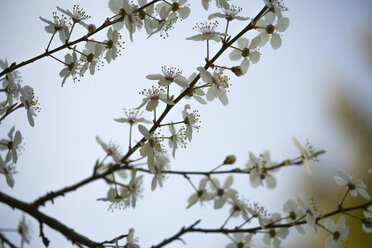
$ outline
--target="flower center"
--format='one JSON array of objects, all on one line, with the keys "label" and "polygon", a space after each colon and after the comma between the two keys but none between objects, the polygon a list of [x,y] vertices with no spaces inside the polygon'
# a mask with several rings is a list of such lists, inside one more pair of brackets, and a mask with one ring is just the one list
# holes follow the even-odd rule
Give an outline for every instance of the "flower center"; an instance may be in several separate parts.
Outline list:
[{"label": "flower center", "polygon": [[292,220],[295,220],[297,217],[295,212],[290,212],[290,215],[289,215]]},{"label": "flower center", "polygon": [[242,57],[248,57],[250,53],[250,52],[249,48],[244,48],[242,51]]},{"label": "flower center", "polygon": [[338,240],[340,237],[340,232],[339,231],[335,231],[333,234],[333,238],[334,240]]},{"label": "flower center", "polygon": [[350,182],[349,182],[347,186],[348,186],[349,190],[354,190],[356,188],[354,184]]},{"label": "flower center", "polygon": [[275,27],[274,26],[270,24],[270,25],[267,26],[266,29],[265,29],[268,34],[272,34],[274,31]]},{"label": "flower center", "polygon": [[175,12],[179,10],[179,3],[175,2],[174,2],[171,7],[172,11]]},{"label": "flower center", "polygon": [[276,233],[274,229],[271,229],[269,232],[270,237],[273,238],[276,236]]},{"label": "flower center", "polygon": [[223,196],[224,192],[224,189],[219,189],[217,190],[217,194],[219,197]]}]

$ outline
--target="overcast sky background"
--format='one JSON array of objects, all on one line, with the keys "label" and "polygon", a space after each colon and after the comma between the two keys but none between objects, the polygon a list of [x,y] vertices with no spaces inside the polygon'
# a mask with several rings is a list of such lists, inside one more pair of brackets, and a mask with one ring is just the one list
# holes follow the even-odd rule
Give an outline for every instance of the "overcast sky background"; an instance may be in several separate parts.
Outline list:
[{"label": "overcast sky background", "polygon": [[[250,66],[247,75],[238,79],[230,74],[232,86],[228,95],[230,103],[225,108],[217,99],[204,107],[195,101],[187,101],[201,116],[201,128],[186,149],[178,150],[170,166],[175,170],[210,170],[222,162],[226,155],[235,154],[238,160],[236,166],[244,167],[250,150],[257,154],[269,148],[273,160],[280,161],[298,156],[298,152],[291,141],[295,135],[303,144],[307,138],[315,148],[327,150],[327,154],[321,157],[330,167],[314,172],[314,178],[327,171],[329,185],[333,183],[331,179],[339,167],[345,167],[349,158],[348,145],[339,133],[331,116],[332,94],[343,87],[357,98],[365,100],[366,106],[371,106],[371,72],[366,64],[362,39],[371,28],[372,2],[367,0],[351,1],[342,0],[316,1],[299,1],[289,0],[284,2],[289,10],[284,14],[290,18],[290,26],[283,36],[282,47],[276,51],[268,44],[263,48],[260,63]],[[104,158],[104,152],[94,139],[97,134],[104,140],[118,142],[125,154],[128,141],[128,126],[113,121],[113,118],[123,117],[122,108],[138,107],[142,99],[137,92],[154,84],[144,77],[149,74],[159,73],[162,65],[179,67],[187,77],[202,65],[206,53],[204,42],[188,41],[184,39],[195,34],[192,28],[196,22],[205,21],[208,15],[217,11],[213,2],[210,11],[204,11],[199,1],[189,1],[192,9],[191,16],[178,24],[165,41],[157,35],[147,40],[144,30],[135,33],[132,44],[126,32],[122,30],[125,47],[123,54],[110,64],[106,64],[94,77],[87,74],[75,85],[69,77],[63,89],[58,73],[64,66],[50,58],[45,58],[20,69],[24,85],[32,85],[40,103],[41,111],[35,119],[35,128],[30,127],[24,109],[18,110],[3,121],[0,127],[0,137],[4,138],[13,125],[23,133],[25,149],[18,161],[15,188],[7,187],[4,176],[0,177],[0,190],[24,201],[31,201],[51,190],[56,190],[90,176],[96,158]],[[105,197],[109,187],[102,181],[92,183],[46,205],[41,210],[95,241],[107,240],[126,233],[133,226],[142,247],[149,247],[178,232],[181,227],[202,218],[201,228],[220,227],[228,215],[228,208],[214,212],[212,204],[197,205],[186,211],[187,198],[194,192],[186,180],[178,176],[170,176],[162,189],[150,192],[151,175],[145,175],[143,198],[135,209],[107,211],[108,204],[95,199]],[[71,9],[73,4],[78,4],[93,18],[89,21],[99,26],[104,19],[112,15],[105,1],[51,1],[0,0],[0,59],[7,59],[9,63],[23,61],[43,52],[50,38],[44,30],[44,23],[40,21],[39,16],[50,19],[56,6]],[[301,179],[306,173],[304,168],[285,168],[275,174],[278,184],[274,191],[264,188],[252,189],[246,176],[236,176],[233,187],[252,202],[258,201],[271,211],[280,211],[286,200],[302,194]],[[188,247],[222,247],[230,241],[222,235],[187,234],[183,238]],[[16,227],[22,213],[0,204],[0,228]],[[253,17],[263,8],[263,0],[247,1],[232,1],[243,8],[241,15]],[[45,234],[51,241],[51,247],[66,247],[69,243],[63,236],[45,227]],[[186,103],[184,99],[169,115],[166,122],[181,120],[181,111]],[[26,216],[33,224],[32,247],[41,247],[41,241],[38,237],[38,224],[31,217]],[[233,20],[230,31],[233,36],[247,24]],[[238,64],[228,60],[228,52],[216,63],[230,66]],[[102,31],[95,39],[105,39],[106,31]],[[168,247],[183,247],[177,240]],[[253,31],[244,36],[251,39],[257,34]],[[220,47],[213,43],[211,55]],[[221,19],[219,31],[223,31],[225,22]],[[135,127],[134,140],[141,139]],[[60,45],[59,39],[54,40],[52,47]],[[9,234],[11,240],[18,240],[17,235]],[[78,37],[83,29],[78,29],[73,37]],[[144,117],[152,119],[151,113],[144,113]],[[199,177],[194,177],[194,184],[199,184]],[[64,51],[55,55],[62,59]]]}]

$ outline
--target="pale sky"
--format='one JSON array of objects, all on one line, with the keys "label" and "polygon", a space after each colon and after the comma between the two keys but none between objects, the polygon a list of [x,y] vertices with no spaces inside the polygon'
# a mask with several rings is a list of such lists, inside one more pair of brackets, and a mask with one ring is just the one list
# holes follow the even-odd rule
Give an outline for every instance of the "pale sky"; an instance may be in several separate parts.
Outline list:
[{"label": "pale sky", "polygon": [[[250,66],[247,75],[239,78],[229,75],[232,86],[228,94],[229,104],[226,108],[217,100],[201,106],[198,102],[184,100],[166,117],[166,122],[182,120],[181,110],[187,102],[201,115],[201,128],[186,149],[179,149],[171,163],[172,170],[210,170],[222,162],[226,155],[235,154],[238,162],[233,166],[244,168],[250,151],[257,154],[269,149],[273,160],[280,161],[300,155],[291,141],[295,135],[303,144],[307,138],[315,148],[327,150],[327,154],[319,158],[333,165],[326,169],[329,174],[329,184],[338,167],[345,167],[348,158],[347,147],[331,117],[332,93],[343,86],[359,99],[371,99],[370,73],[363,52],[363,37],[371,30],[372,2],[367,0],[353,1],[346,0],[302,1],[289,0],[284,2],[290,11],[284,13],[290,20],[290,26],[283,36],[282,48],[274,51],[269,44],[262,48],[260,62]],[[64,66],[49,57],[19,69],[24,85],[32,86],[42,108],[35,119],[35,128],[28,124],[25,109],[18,110],[3,121],[0,127],[0,139],[5,137],[12,126],[21,131],[24,139],[24,149],[16,166],[15,187],[9,189],[4,177],[0,175],[0,190],[19,199],[29,202],[48,192],[77,182],[89,176],[97,158],[103,159],[105,153],[94,139],[97,134],[104,140],[119,143],[122,153],[126,153],[129,127],[112,120],[123,116],[122,108],[138,107],[142,99],[138,92],[155,84],[144,77],[149,74],[160,73],[161,65],[173,66],[183,70],[186,78],[202,65],[206,52],[206,43],[184,40],[195,33],[192,28],[196,22],[204,22],[208,15],[217,11],[213,2],[209,11],[203,10],[199,1],[189,1],[192,10],[189,18],[177,24],[165,40],[156,35],[147,40],[144,30],[135,33],[132,44],[125,29],[122,30],[125,49],[117,59],[104,67],[93,76],[87,75],[74,85],[70,77],[63,88],[58,73]],[[161,189],[151,191],[151,176],[145,174],[143,198],[139,200],[135,209],[107,211],[109,204],[95,200],[106,196],[109,187],[103,181],[97,181],[56,200],[39,209],[95,241],[108,240],[125,233],[133,227],[142,247],[149,247],[178,232],[183,225],[189,225],[202,218],[200,227],[209,228],[220,227],[228,215],[228,208],[217,211],[208,203],[201,207],[197,204],[186,211],[187,198],[194,192],[187,181],[178,176],[169,176]],[[89,22],[99,25],[112,14],[105,1],[50,1],[1,0],[0,5],[1,34],[0,45],[0,59],[7,59],[9,63],[23,61],[44,52],[50,38],[38,16],[50,19],[57,6],[68,10],[76,3],[92,17]],[[233,187],[253,203],[257,201],[271,211],[280,211],[286,200],[301,194],[299,178],[306,174],[304,168],[284,169],[275,174],[278,184],[274,191],[266,188],[252,189],[246,176],[236,176]],[[230,241],[224,235],[195,233],[184,235],[185,246],[177,241],[166,247],[224,247]],[[22,213],[0,203],[0,228],[15,228]],[[254,17],[264,5],[262,0],[249,1],[235,0],[234,4],[243,8],[241,15]],[[63,236],[46,227],[45,234],[51,241],[51,247],[67,247],[70,243]],[[32,217],[25,215],[32,223],[32,244],[28,247],[42,247],[37,223]],[[233,21],[230,28],[232,36],[240,31],[247,23]],[[238,64],[228,59],[229,51],[216,62],[220,65],[232,66]],[[211,41],[211,55],[217,51],[219,44]],[[105,39],[107,33],[103,30],[95,39]],[[18,235],[9,234],[9,238],[18,244]],[[134,141],[141,138],[139,132],[134,128]],[[250,39],[256,36],[256,31],[243,36]],[[221,19],[219,31],[223,32],[225,22]],[[78,38],[83,29],[77,29],[74,37]],[[55,55],[62,60],[65,53],[60,52]],[[151,120],[152,114],[147,112],[143,116]],[[58,37],[51,47],[60,45]],[[200,176],[192,179],[198,186]],[[161,129],[166,135],[169,129],[165,127]],[[263,236],[257,238],[259,244]]]}]

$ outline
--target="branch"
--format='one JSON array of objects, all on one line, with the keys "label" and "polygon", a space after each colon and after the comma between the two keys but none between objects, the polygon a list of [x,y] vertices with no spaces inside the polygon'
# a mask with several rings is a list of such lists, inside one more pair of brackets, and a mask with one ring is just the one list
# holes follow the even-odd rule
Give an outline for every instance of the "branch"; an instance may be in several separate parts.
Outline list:
[{"label": "branch", "polygon": [[[51,200],[52,202],[55,197],[63,195],[68,192],[75,190],[80,187],[98,179],[103,178],[108,175],[114,172],[124,168],[128,166],[128,159],[145,141],[144,137],[122,157],[121,162],[125,164],[124,167],[117,164],[112,167],[105,172],[101,174],[97,175],[93,175],[89,177],[78,183],[55,192],[51,192],[44,196],[36,200],[33,204],[36,207],[38,207],[45,204],[45,202]],[[228,43],[224,43],[222,47],[211,60],[207,62],[204,68],[208,69],[227,48],[231,45],[244,34],[248,31],[254,28],[252,22],[257,22],[263,15],[268,8],[265,6],[254,19],[253,21],[238,34],[232,39]],[[174,105],[168,105],[157,121],[151,128],[149,131],[150,133],[154,131],[159,127],[161,122],[165,117]],[[200,78],[200,72],[187,89],[180,94],[174,101],[175,104],[181,100],[196,83]]]},{"label": "branch", "polygon": [[18,200],[1,192],[0,193],[0,201],[8,205],[13,209],[15,208],[27,213],[32,216],[36,219],[41,223],[43,223],[47,225],[51,228],[59,232],[74,243],[82,244],[89,247],[103,247],[99,243],[95,242],[80,234],[76,232],[72,229],[57,220],[46,215],[40,212],[36,207],[31,204],[26,203]]},{"label": "branch", "polygon": [[[220,233],[224,234],[231,233],[255,233],[260,230],[264,230],[270,228],[270,229],[275,228],[290,228],[299,225],[306,224],[305,220],[302,221],[283,224],[269,224],[264,227],[259,226],[251,228],[241,229],[236,228],[232,229],[218,228],[220,229],[215,229],[193,228],[199,221],[194,224],[185,230],[184,226],[179,232],[155,246],[151,246],[151,248],[159,248],[164,246],[175,240],[180,238],[184,234],[192,232],[211,233]],[[332,211],[317,218],[316,222],[326,218],[334,215],[359,209],[365,209],[372,204],[372,201],[365,202],[366,203],[347,208],[339,208],[336,210]]]},{"label": "branch", "polygon": [[[265,13],[268,8],[265,4],[265,6],[249,24],[244,29],[228,42],[223,44],[221,48],[215,55],[212,59],[207,61],[204,67],[206,70],[221,56],[223,52],[248,31],[254,28],[254,24],[253,26],[252,23],[256,23]],[[149,132],[152,133],[158,128],[163,120],[171,109],[186,95],[187,95],[200,78],[200,72],[186,89],[174,100],[174,105],[167,105],[165,109],[154,125],[150,128]],[[132,148],[128,151],[126,155],[124,155],[120,162],[125,163],[132,154],[146,141],[144,137]]]},{"label": "branch", "polygon": [[16,246],[12,243],[1,233],[0,234],[0,241],[3,245],[3,243],[7,244],[10,248],[17,248],[17,246]]},{"label": "branch", "polygon": [[187,228],[183,227],[181,229],[178,233],[171,237],[167,239],[164,239],[164,241],[155,246],[150,247],[152,248],[159,248],[164,246],[176,240],[180,239],[180,235],[181,236],[186,233],[191,231],[195,229],[193,228],[202,221],[200,219],[193,224],[188,227]]},{"label": "branch", "polygon": [[[86,35],[74,41],[68,42],[50,51],[46,51],[43,53],[35,57],[20,63],[19,64],[13,63],[7,68],[6,68],[1,72],[0,73],[0,77],[17,69],[26,65],[34,62],[66,48],[72,47],[74,45],[87,40],[87,38],[91,36],[117,22],[119,22],[117,20],[113,21],[112,22],[107,19],[103,24],[94,31],[89,33]],[[161,0],[153,0],[147,4],[135,10],[133,13],[137,12]]]}]

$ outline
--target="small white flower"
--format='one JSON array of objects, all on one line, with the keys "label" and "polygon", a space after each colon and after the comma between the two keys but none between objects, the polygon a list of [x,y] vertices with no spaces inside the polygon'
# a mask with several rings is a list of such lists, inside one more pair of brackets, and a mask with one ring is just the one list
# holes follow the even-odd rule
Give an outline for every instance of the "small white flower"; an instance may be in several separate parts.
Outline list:
[{"label": "small white flower", "polygon": [[[3,79],[3,88],[5,92],[7,95],[7,100],[6,100],[4,105],[8,102],[9,106],[13,105],[13,100],[17,100],[18,99],[21,87],[20,82],[21,82],[21,78],[18,71],[14,70],[13,72],[7,73]],[[4,61],[0,59],[0,66],[1,70],[4,70],[9,67],[8,64],[7,60]]]},{"label": "small white flower", "polygon": [[85,46],[85,48],[82,53],[85,55],[82,55],[80,59],[83,63],[80,69],[80,77],[82,77],[87,69],[89,68],[90,74],[94,75],[97,64],[100,60],[99,59],[103,51],[104,47],[102,44],[98,44],[94,42],[87,42]]},{"label": "small white flower", "polygon": [[24,86],[24,87],[20,89],[21,94],[20,99],[24,107],[27,111],[27,115],[29,123],[33,128],[34,124],[34,120],[33,117],[36,116],[36,111],[39,111],[39,108],[37,106],[38,102],[36,98],[35,100],[33,89],[29,86]]},{"label": "small white flower", "polygon": [[169,167],[169,159],[165,156],[160,154],[156,156],[155,155],[154,163],[151,167],[150,165],[150,172],[155,175],[154,176],[151,185],[151,189],[153,190],[157,189],[156,188],[158,184],[161,188],[163,185],[163,181],[165,177],[163,173],[163,171]]},{"label": "small white flower", "polygon": [[223,71],[221,70],[219,71],[215,70],[213,74],[213,75],[202,67],[198,67],[197,69],[200,73],[202,80],[209,84],[210,84],[210,86],[207,92],[206,97],[208,101],[212,101],[216,98],[218,98],[224,106],[228,105],[228,99],[226,93],[226,89],[228,86],[228,77],[223,75]]},{"label": "small white flower", "polygon": [[106,43],[106,45],[105,49],[107,50],[105,56],[106,61],[109,63],[117,58],[118,55],[122,46],[119,40],[121,37],[117,30],[113,30],[112,28],[109,28],[107,33],[107,37],[109,39],[102,42]]},{"label": "small white flower", "polygon": [[59,72],[60,77],[64,77],[63,78],[61,86],[62,88],[66,80],[70,75],[75,83],[75,81],[77,77],[76,75],[79,73],[77,72],[79,63],[78,64],[77,57],[75,50],[74,51],[71,56],[71,54],[66,54],[65,57],[65,64],[66,66]]},{"label": "small white flower", "polygon": [[204,23],[197,23],[196,26],[193,27],[193,29],[201,33],[202,34],[199,34],[186,38],[187,40],[202,41],[209,40],[213,40],[217,42],[221,41],[220,36],[224,36],[228,35],[224,33],[215,32],[215,30],[218,24],[218,22],[210,23],[211,22],[206,22]]},{"label": "small white flower", "polygon": [[219,209],[223,207],[227,200],[232,198],[232,197],[238,193],[236,190],[230,188],[230,187],[233,183],[233,176],[230,175],[230,176],[226,178],[224,185],[221,187],[219,182],[218,179],[210,179],[211,185],[212,187],[215,191],[215,198],[214,207],[215,209]]},{"label": "small white flower", "polygon": [[96,136],[96,141],[101,145],[102,149],[106,152],[108,156],[111,156],[116,163],[121,164],[121,160],[122,156],[119,152],[118,150],[118,146],[112,143],[109,143],[108,145],[104,142],[102,141],[100,137]]},{"label": "small white flower", "polygon": [[184,135],[182,135],[182,131],[185,129],[183,128],[176,132],[175,128],[173,124],[172,124],[168,126],[170,127],[169,128],[171,135],[169,138],[169,147],[172,148],[172,155],[174,159],[175,157],[175,153],[179,146],[181,147],[185,147],[186,143]]},{"label": "small white flower", "polygon": [[234,49],[229,55],[230,59],[234,61],[235,60],[239,60],[243,57],[243,60],[240,65],[242,69],[244,74],[246,73],[249,67],[250,62],[254,63],[258,62],[260,58],[260,54],[256,49],[258,45],[260,42],[260,36],[257,36],[249,45],[249,40],[245,38],[241,38],[237,40],[239,51],[238,49]]},{"label": "small white flower", "polygon": [[312,172],[312,167],[310,161],[311,160],[318,162],[314,151],[312,146],[310,145],[308,141],[307,141],[305,149],[302,145],[301,145],[299,141],[294,137],[292,138],[295,145],[300,151],[301,155],[307,171],[311,176]]},{"label": "small white flower", "polygon": [[88,24],[87,24],[83,21],[90,18],[90,16],[86,15],[86,12],[82,9],[80,9],[78,5],[74,5],[73,7],[73,11],[71,13],[69,10],[65,10],[57,6],[57,9],[71,18],[74,23],[78,23],[85,27],[86,28],[88,28]]},{"label": "small white flower", "polygon": [[282,11],[287,11],[288,9],[283,5],[282,0],[263,0],[265,4],[269,9],[271,11],[268,13],[271,13],[279,18],[280,17],[282,17]]},{"label": "small white flower", "polygon": [[[298,207],[298,206],[294,200],[290,199],[284,204],[283,209],[283,211],[288,213],[289,215],[288,221],[293,223],[300,219],[300,218],[304,216],[304,213],[300,207]],[[302,234],[306,234],[304,229],[301,225],[297,225],[295,226],[298,232]]]},{"label": "small white flower", "polygon": [[181,75],[182,71],[174,67],[168,67],[162,66],[162,71],[163,75],[159,74],[151,74],[146,76],[147,79],[152,80],[158,80],[158,84],[161,86],[168,86],[173,82],[177,83],[178,85],[182,87],[186,87],[188,85],[185,77]]},{"label": "small white flower", "polygon": [[[149,17],[149,14],[151,17],[154,12],[154,4],[151,4],[151,5],[140,11],[139,10],[138,16],[140,19],[144,21],[144,23],[145,29],[147,34],[151,34],[152,32],[156,27],[158,23],[157,20],[155,20]],[[141,7],[147,4],[147,0],[139,0],[138,3]]]},{"label": "small white flower", "polygon": [[350,193],[353,197],[357,197],[359,193],[359,195],[368,200],[370,200],[370,197],[367,191],[366,192],[367,187],[364,182],[360,179],[354,179],[345,171],[339,168],[339,172],[340,176],[334,176],[334,179],[337,184],[338,185],[342,187],[346,185]]},{"label": "small white flower", "polygon": [[244,17],[238,16],[238,15],[242,9],[242,8],[234,6],[235,5],[231,5],[226,8],[222,8],[223,15],[222,13],[216,13],[209,15],[208,20],[210,20],[214,18],[223,18],[227,20],[228,21],[230,21],[235,20],[233,19],[244,21],[242,20],[247,20],[250,18],[248,17]]},{"label": "small white flower", "polygon": [[195,129],[198,133],[200,126],[197,124],[201,121],[199,121],[199,117],[200,117],[196,110],[190,113],[186,111],[192,108],[190,106],[189,104],[186,104],[182,113],[184,120],[185,125],[186,125],[185,135],[188,139],[190,143],[192,139],[193,130]]},{"label": "small white flower", "polygon": [[117,22],[113,24],[113,26],[115,30],[119,30],[123,28],[124,23],[129,32],[131,41],[133,40],[132,35],[133,37],[133,34],[136,30],[136,28],[141,28],[142,26],[142,21],[138,16],[138,12],[133,13],[137,8],[137,6],[132,4],[127,0],[110,0],[108,4],[111,11],[115,14],[121,16],[117,19],[122,19],[122,21]]},{"label": "small white flower", "polygon": [[235,195],[232,195],[228,201],[229,204],[231,205],[230,214],[233,217],[237,217],[242,216],[246,221],[249,220],[248,213],[249,213],[249,209],[247,205],[244,201],[237,199],[239,198]]},{"label": "small white flower", "polygon": [[188,204],[187,208],[189,208],[195,204],[196,202],[200,201],[201,205],[203,201],[208,201],[214,198],[214,194],[211,193],[207,191],[206,187],[208,180],[208,178],[203,178],[200,180],[199,187],[195,193],[191,195],[188,199]]},{"label": "small white flower", "polygon": [[42,17],[39,17],[42,21],[48,24],[49,25],[45,27],[46,32],[53,34],[58,32],[59,34],[60,39],[64,44],[69,38],[69,29],[66,24],[67,24],[67,18],[62,15],[62,17],[61,18],[56,15],[56,12],[53,12],[53,16],[54,22],[48,20]]},{"label": "small white flower", "polygon": [[315,232],[317,231],[317,226],[316,221],[319,216],[314,206],[314,204],[309,204],[309,203],[306,199],[298,197],[297,196],[297,200],[299,205],[302,209],[303,211],[306,215],[305,219],[306,219],[307,224],[314,228]]},{"label": "small white flower", "polygon": [[344,215],[341,215],[336,224],[334,222],[332,219],[327,219],[325,222],[325,227],[326,227],[328,231],[332,232],[332,236],[326,239],[325,243],[325,247],[328,248],[337,248],[341,245],[343,240],[344,240],[348,237],[349,233],[349,229],[345,224],[345,220],[346,220]]},{"label": "small white flower", "polygon": [[147,157],[147,162],[150,170],[152,169],[151,168],[154,164],[154,158],[156,153],[162,153],[163,151],[162,145],[161,145],[159,140],[153,133],[149,133],[148,129],[145,127],[139,124],[138,128],[141,133],[147,141],[140,149],[140,153],[142,157]]},{"label": "small white flower", "polygon": [[234,233],[233,237],[233,242],[228,244],[226,247],[227,248],[248,248],[252,247],[251,244],[252,234],[248,234],[246,235],[243,233]]},{"label": "small white flower", "polygon": [[26,220],[24,215],[22,215],[22,219],[19,222],[17,230],[18,232],[21,236],[21,247],[23,247],[23,243],[25,242],[25,243],[29,244],[31,239],[30,228],[31,224],[30,223],[26,223]]},{"label": "small white flower", "polygon": [[256,187],[260,185],[263,186],[263,182],[265,181],[268,188],[271,189],[275,187],[276,185],[276,181],[275,177],[268,173],[267,168],[272,166],[273,164],[271,161],[270,155],[269,151],[265,151],[258,157],[256,157],[251,151],[249,154],[249,160],[246,166],[249,171],[250,177],[251,186]]},{"label": "small white flower", "polygon": [[155,110],[159,103],[159,99],[160,100],[169,105],[174,105],[174,102],[170,100],[167,99],[167,96],[162,88],[157,88],[153,86],[152,85],[152,89],[146,90],[146,89],[139,93],[145,96],[145,98],[143,99],[141,104],[135,109],[139,109],[146,105],[146,110],[151,112],[151,111]]},{"label": "small white flower", "polygon": [[[272,242],[272,244],[274,248],[280,247],[281,241],[282,240],[283,240],[288,236],[289,232],[288,228],[278,228],[276,229],[272,228],[267,231],[263,238],[264,243],[270,246]],[[264,222],[268,224],[275,223],[275,224],[280,223],[281,216],[277,213],[273,213],[270,218],[265,218]]]},{"label": "small white flower", "polygon": [[[200,103],[203,104],[207,104],[207,102],[201,97],[205,95],[204,91],[200,88],[199,89],[196,85],[196,83],[189,91],[185,96],[186,99],[190,99],[192,97]],[[184,88],[188,88],[192,82],[193,82],[197,75],[197,73],[192,73],[187,80],[187,86]]]},{"label": "small white flower", "polygon": [[131,228],[128,233],[127,238],[127,244],[123,247],[128,248],[137,248],[141,247],[137,244],[137,239],[134,238],[134,231],[136,231],[132,228]]},{"label": "small white flower", "polygon": [[13,138],[13,136],[15,129],[14,125],[10,130],[8,134],[9,140],[5,139],[2,139],[0,142],[0,150],[3,150],[8,149],[8,152],[5,159],[7,161],[13,160],[13,163],[17,163],[18,156],[17,153],[18,151],[19,153],[22,147],[20,145],[22,141],[22,136],[20,132],[21,131],[16,131],[16,132]]},{"label": "small white flower", "polygon": [[139,110],[135,110],[135,109],[127,111],[126,109],[123,109],[124,113],[126,116],[126,118],[119,118],[113,119],[116,121],[122,123],[127,123],[131,125],[133,125],[139,123],[145,123],[149,124],[153,122],[149,121],[142,117],[140,117],[142,113],[139,114]]},{"label": "small white flower", "polygon": [[134,208],[136,205],[137,197],[138,197],[142,196],[140,195],[143,190],[142,187],[142,181],[143,175],[136,177],[136,170],[132,170],[131,179],[127,188],[123,188],[123,195],[125,199],[127,206],[131,205]]},{"label": "small white flower", "polygon": [[372,233],[372,205],[369,205],[367,209],[363,212],[364,214],[363,224],[362,226],[363,230],[367,233]]},{"label": "small white flower", "polygon": [[173,14],[172,18],[178,18],[185,19],[189,16],[190,12],[190,8],[189,7],[185,5],[187,1],[188,0],[170,0],[173,2],[169,4],[167,3],[159,3],[156,7],[156,9],[162,19],[166,19],[168,16]]},{"label": "small white flower", "polygon": [[257,23],[256,27],[260,33],[261,42],[260,45],[261,46],[265,45],[268,41],[271,36],[270,42],[273,49],[279,49],[281,46],[282,40],[280,35],[279,32],[283,32],[288,28],[289,24],[289,19],[286,17],[280,17],[275,25],[273,25],[273,23],[275,19],[273,18],[260,19]]},{"label": "small white flower", "polygon": [[12,189],[14,185],[14,181],[13,174],[15,173],[15,169],[12,165],[8,165],[6,164],[10,161],[9,160],[5,160],[5,162],[0,154],[0,174],[4,174],[6,178],[7,183]]}]

